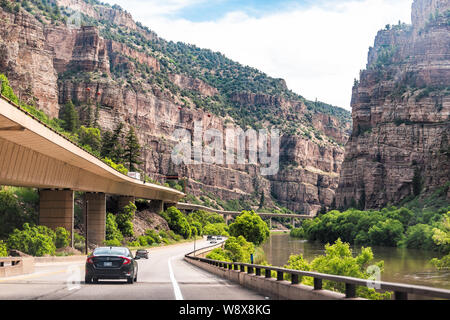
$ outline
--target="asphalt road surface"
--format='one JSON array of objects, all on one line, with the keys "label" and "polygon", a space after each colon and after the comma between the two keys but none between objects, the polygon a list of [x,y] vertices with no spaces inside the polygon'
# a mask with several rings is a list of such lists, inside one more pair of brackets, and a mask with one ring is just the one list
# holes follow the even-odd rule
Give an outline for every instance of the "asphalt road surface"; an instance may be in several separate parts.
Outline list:
[{"label": "asphalt road surface", "polygon": [[[193,250],[193,243],[184,243],[171,246],[154,248],[149,250],[149,259],[138,260],[139,267],[138,282],[133,284],[127,284],[125,280],[100,280],[98,284],[84,284],[84,262],[74,263],[57,263],[37,264],[33,274],[0,279],[0,300],[143,300],[266,300],[264,296],[244,288],[237,284],[216,276],[188,263],[183,260],[185,254]],[[197,249],[211,245],[207,241],[202,240],[196,243]]]}]

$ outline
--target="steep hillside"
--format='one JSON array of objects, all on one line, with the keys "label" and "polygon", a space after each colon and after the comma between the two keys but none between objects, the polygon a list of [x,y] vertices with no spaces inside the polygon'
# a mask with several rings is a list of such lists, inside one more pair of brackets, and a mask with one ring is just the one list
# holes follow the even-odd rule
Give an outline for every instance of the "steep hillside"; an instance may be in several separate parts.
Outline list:
[{"label": "steep hillside", "polygon": [[[351,129],[350,114],[345,110],[320,102],[311,102],[289,90],[283,79],[274,79],[253,68],[240,65],[219,53],[182,43],[173,43],[160,38],[148,28],[134,21],[129,13],[116,6],[111,7],[96,1],[74,0],[35,0],[13,1],[4,0],[0,12],[0,71],[6,74],[21,100],[35,105],[54,118],[58,116],[61,105],[73,100],[82,119],[95,118],[101,130],[112,130],[120,121],[137,129],[140,142],[144,145],[142,170],[155,180],[162,180],[165,175],[177,173],[187,179],[187,191],[219,206],[227,206],[238,200],[247,206],[272,207],[277,203],[294,211],[315,213],[323,206],[329,207],[333,200],[343,157],[343,146]],[[194,121],[203,121],[204,128],[215,128],[224,133],[227,127],[258,128],[278,128],[282,131],[281,170],[276,176],[261,176],[256,166],[208,165],[174,165],[170,156],[176,141],[173,137],[174,130],[180,128],[193,130]]]},{"label": "steep hillside", "polygon": [[360,75],[360,80],[354,84],[352,101],[353,113],[353,132],[346,146],[345,157],[342,169],[336,201],[339,208],[357,204],[361,208],[379,208],[390,203],[395,204],[406,198],[429,194],[449,181],[450,173],[450,148],[449,144],[450,124],[450,0],[415,0],[412,6],[412,25],[400,24],[387,27],[376,35],[374,47],[370,49],[367,67]]}]

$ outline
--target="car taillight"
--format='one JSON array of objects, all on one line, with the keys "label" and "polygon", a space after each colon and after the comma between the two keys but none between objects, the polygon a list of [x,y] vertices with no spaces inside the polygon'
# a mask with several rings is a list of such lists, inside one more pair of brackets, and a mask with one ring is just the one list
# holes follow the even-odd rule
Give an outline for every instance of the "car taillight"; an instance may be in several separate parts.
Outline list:
[{"label": "car taillight", "polygon": [[125,257],[121,257],[123,260],[123,265],[126,265],[131,263],[131,260]]},{"label": "car taillight", "polygon": [[94,263],[93,260],[94,257],[88,257],[86,262],[90,264],[93,264]]}]

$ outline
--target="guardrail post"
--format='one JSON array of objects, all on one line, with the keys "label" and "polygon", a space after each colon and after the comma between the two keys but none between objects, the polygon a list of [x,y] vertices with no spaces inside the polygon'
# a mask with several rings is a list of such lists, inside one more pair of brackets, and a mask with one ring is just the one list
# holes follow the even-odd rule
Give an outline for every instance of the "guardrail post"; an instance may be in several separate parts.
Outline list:
[{"label": "guardrail post", "polygon": [[356,285],[352,284],[345,283],[345,291],[346,297],[347,299],[351,298],[355,298],[356,296]]},{"label": "guardrail post", "polygon": [[240,267],[240,272],[245,272],[245,266],[241,264]]},{"label": "guardrail post", "polygon": [[0,267],[4,267],[4,262],[0,262]]},{"label": "guardrail post", "polygon": [[291,278],[291,283],[294,285],[299,284],[299,276],[296,274],[292,274],[291,276],[292,280]]},{"label": "guardrail post", "polygon": [[394,299],[397,300],[408,300],[408,293],[406,292],[395,291],[394,294]]},{"label": "guardrail post", "polygon": [[255,272],[256,276],[261,276],[261,268],[255,268]]},{"label": "guardrail post", "polygon": [[314,278],[314,290],[322,290],[322,279],[318,278]]},{"label": "guardrail post", "polygon": [[253,274],[253,267],[247,267],[247,270],[248,274]]},{"label": "guardrail post", "polygon": [[265,277],[267,278],[271,278],[272,277],[271,272],[271,270],[269,269],[265,269]]},{"label": "guardrail post", "polygon": [[283,279],[284,274],[283,273],[282,271],[277,271],[277,281],[282,281]]}]

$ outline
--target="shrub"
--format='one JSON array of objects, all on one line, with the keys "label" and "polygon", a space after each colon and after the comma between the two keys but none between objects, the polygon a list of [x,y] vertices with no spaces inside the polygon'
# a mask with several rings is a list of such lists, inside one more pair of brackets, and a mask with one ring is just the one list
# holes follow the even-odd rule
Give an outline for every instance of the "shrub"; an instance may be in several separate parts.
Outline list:
[{"label": "shrub", "polygon": [[4,242],[0,240],[0,257],[6,257],[8,256],[8,252],[6,243],[4,243]]},{"label": "shrub", "polygon": [[15,229],[22,226],[26,223],[35,224],[37,221],[37,208],[39,201],[38,193],[34,189],[10,187],[0,190],[0,238],[6,239],[11,232]]},{"label": "shrub", "polygon": [[58,227],[55,231],[56,235],[55,245],[57,249],[62,248],[64,248],[70,245],[70,237],[71,235],[69,231],[62,227]]},{"label": "shrub", "polygon": [[31,227],[28,223],[25,223],[22,230],[15,229],[13,233],[9,237],[7,243],[9,250],[14,249],[35,256],[54,255],[56,250],[55,242],[56,238],[56,234],[50,229],[44,226],[35,226]]},{"label": "shrub", "polygon": [[116,217],[112,213],[108,213],[106,219],[106,237],[105,237],[107,241],[112,240],[118,240],[120,243],[123,239],[123,236],[119,229],[116,221]]},{"label": "shrub", "polygon": [[[291,269],[309,271],[313,271],[321,273],[345,276],[353,277],[363,279],[369,279],[372,275],[367,272],[367,267],[373,263],[373,254],[371,248],[362,248],[361,253],[353,258],[353,253],[348,243],[343,243],[339,238],[333,245],[327,244],[325,247],[325,255],[319,256],[309,263],[301,256],[291,256],[288,264],[286,268]],[[381,293],[374,292],[376,290],[361,286],[357,288],[357,296],[372,299],[389,299],[391,296],[391,292]],[[324,281],[322,288],[341,292],[345,292],[345,288],[343,283]],[[384,262],[380,261],[374,265],[382,272],[384,267]],[[312,278],[307,277],[303,279],[303,284],[312,285]]]},{"label": "shrub", "polygon": [[74,232],[74,248],[82,252],[84,252],[85,248],[85,237],[81,235],[76,232]]},{"label": "shrub", "polygon": [[134,236],[134,230],[133,232],[134,227],[132,222],[134,218],[137,208],[135,204],[131,202],[130,201],[129,205],[125,206],[120,213],[116,216],[116,220],[118,227],[121,232],[123,236],[130,237]]},{"label": "shrub", "polygon": [[118,247],[122,246],[121,241],[120,241],[117,239],[113,239],[111,240],[105,240],[104,243],[105,246]]},{"label": "shrub", "polygon": [[166,211],[162,213],[162,215],[166,220],[168,223],[171,230],[187,239],[191,237],[191,229],[189,224],[185,216],[178,209],[174,207],[169,207]]}]

